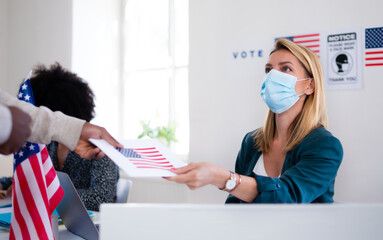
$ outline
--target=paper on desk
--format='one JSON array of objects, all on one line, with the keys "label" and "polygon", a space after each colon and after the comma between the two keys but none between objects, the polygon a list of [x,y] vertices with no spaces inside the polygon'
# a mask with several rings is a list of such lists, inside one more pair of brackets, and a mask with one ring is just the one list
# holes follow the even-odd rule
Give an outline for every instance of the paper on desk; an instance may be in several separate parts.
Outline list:
[{"label": "paper on desk", "polygon": [[11,206],[9,207],[0,208],[0,214],[11,213],[12,211],[12,207]]},{"label": "paper on desk", "polygon": [[185,166],[186,164],[180,160],[180,159],[158,140],[154,139],[149,139],[131,140],[119,141],[125,147],[121,149],[115,148],[103,139],[91,139],[89,140],[99,148],[125,172],[131,177],[164,177],[175,176],[175,174],[168,170],[172,168],[177,168]]}]

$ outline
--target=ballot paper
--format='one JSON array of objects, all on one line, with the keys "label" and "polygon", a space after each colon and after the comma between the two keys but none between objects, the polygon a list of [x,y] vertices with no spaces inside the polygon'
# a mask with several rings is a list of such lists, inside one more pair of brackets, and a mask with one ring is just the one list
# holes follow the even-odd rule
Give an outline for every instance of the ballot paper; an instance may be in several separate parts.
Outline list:
[{"label": "ballot paper", "polygon": [[125,172],[128,176],[137,178],[144,177],[164,177],[175,176],[175,174],[170,171],[170,169],[182,167],[187,165],[182,161],[164,145],[158,139],[149,139],[129,140],[119,141],[124,147],[120,149],[114,147],[104,140],[102,139],[90,139],[90,141],[100,149]]}]

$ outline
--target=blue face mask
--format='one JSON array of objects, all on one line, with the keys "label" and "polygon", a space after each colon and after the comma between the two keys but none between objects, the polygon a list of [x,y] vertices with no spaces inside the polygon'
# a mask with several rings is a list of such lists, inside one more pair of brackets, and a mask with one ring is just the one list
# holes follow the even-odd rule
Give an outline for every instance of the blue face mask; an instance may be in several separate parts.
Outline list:
[{"label": "blue face mask", "polygon": [[263,100],[273,112],[278,114],[283,112],[289,109],[298,101],[300,96],[304,94],[304,93],[297,95],[295,91],[295,86],[297,81],[304,81],[312,78],[307,78],[298,80],[295,76],[288,74],[272,69],[265,77],[262,85],[261,92],[261,96]]}]

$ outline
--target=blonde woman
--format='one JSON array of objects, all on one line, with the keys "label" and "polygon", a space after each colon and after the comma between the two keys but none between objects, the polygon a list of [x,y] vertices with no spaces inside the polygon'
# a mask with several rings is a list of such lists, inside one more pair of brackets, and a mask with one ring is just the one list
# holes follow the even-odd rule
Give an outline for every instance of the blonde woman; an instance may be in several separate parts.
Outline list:
[{"label": "blonde woman", "polygon": [[328,124],[324,90],[322,67],[317,56],[311,51],[286,39],[278,39],[275,44],[275,48],[271,53],[265,68],[266,75],[262,84],[261,97],[270,109],[264,126],[247,134],[244,138],[235,164],[235,173],[210,163],[191,163],[184,167],[172,170],[178,176],[166,178],[171,181],[187,184],[190,189],[195,189],[210,184],[230,193],[225,203],[307,203],[318,202],[329,203],[333,202],[335,178],[343,157],[342,144],[326,129]]}]

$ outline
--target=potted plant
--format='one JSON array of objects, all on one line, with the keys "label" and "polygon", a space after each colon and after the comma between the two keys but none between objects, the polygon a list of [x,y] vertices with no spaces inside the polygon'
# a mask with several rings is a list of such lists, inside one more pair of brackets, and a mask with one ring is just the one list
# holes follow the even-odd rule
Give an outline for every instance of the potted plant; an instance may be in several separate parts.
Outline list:
[{"label": "potted plant", "polygon": [[177,142],[178,141],[175,136],[177,126],[175,122],[168,122],[168,126],[159,126],[153,127],[151,126],[151,122],[150,120],[146,122],[144,121],[140,121],[143,130],[141,134],[137,137],[140,139],[144,137],[155,138],[166,144],[169,148],[173,142]]}]

